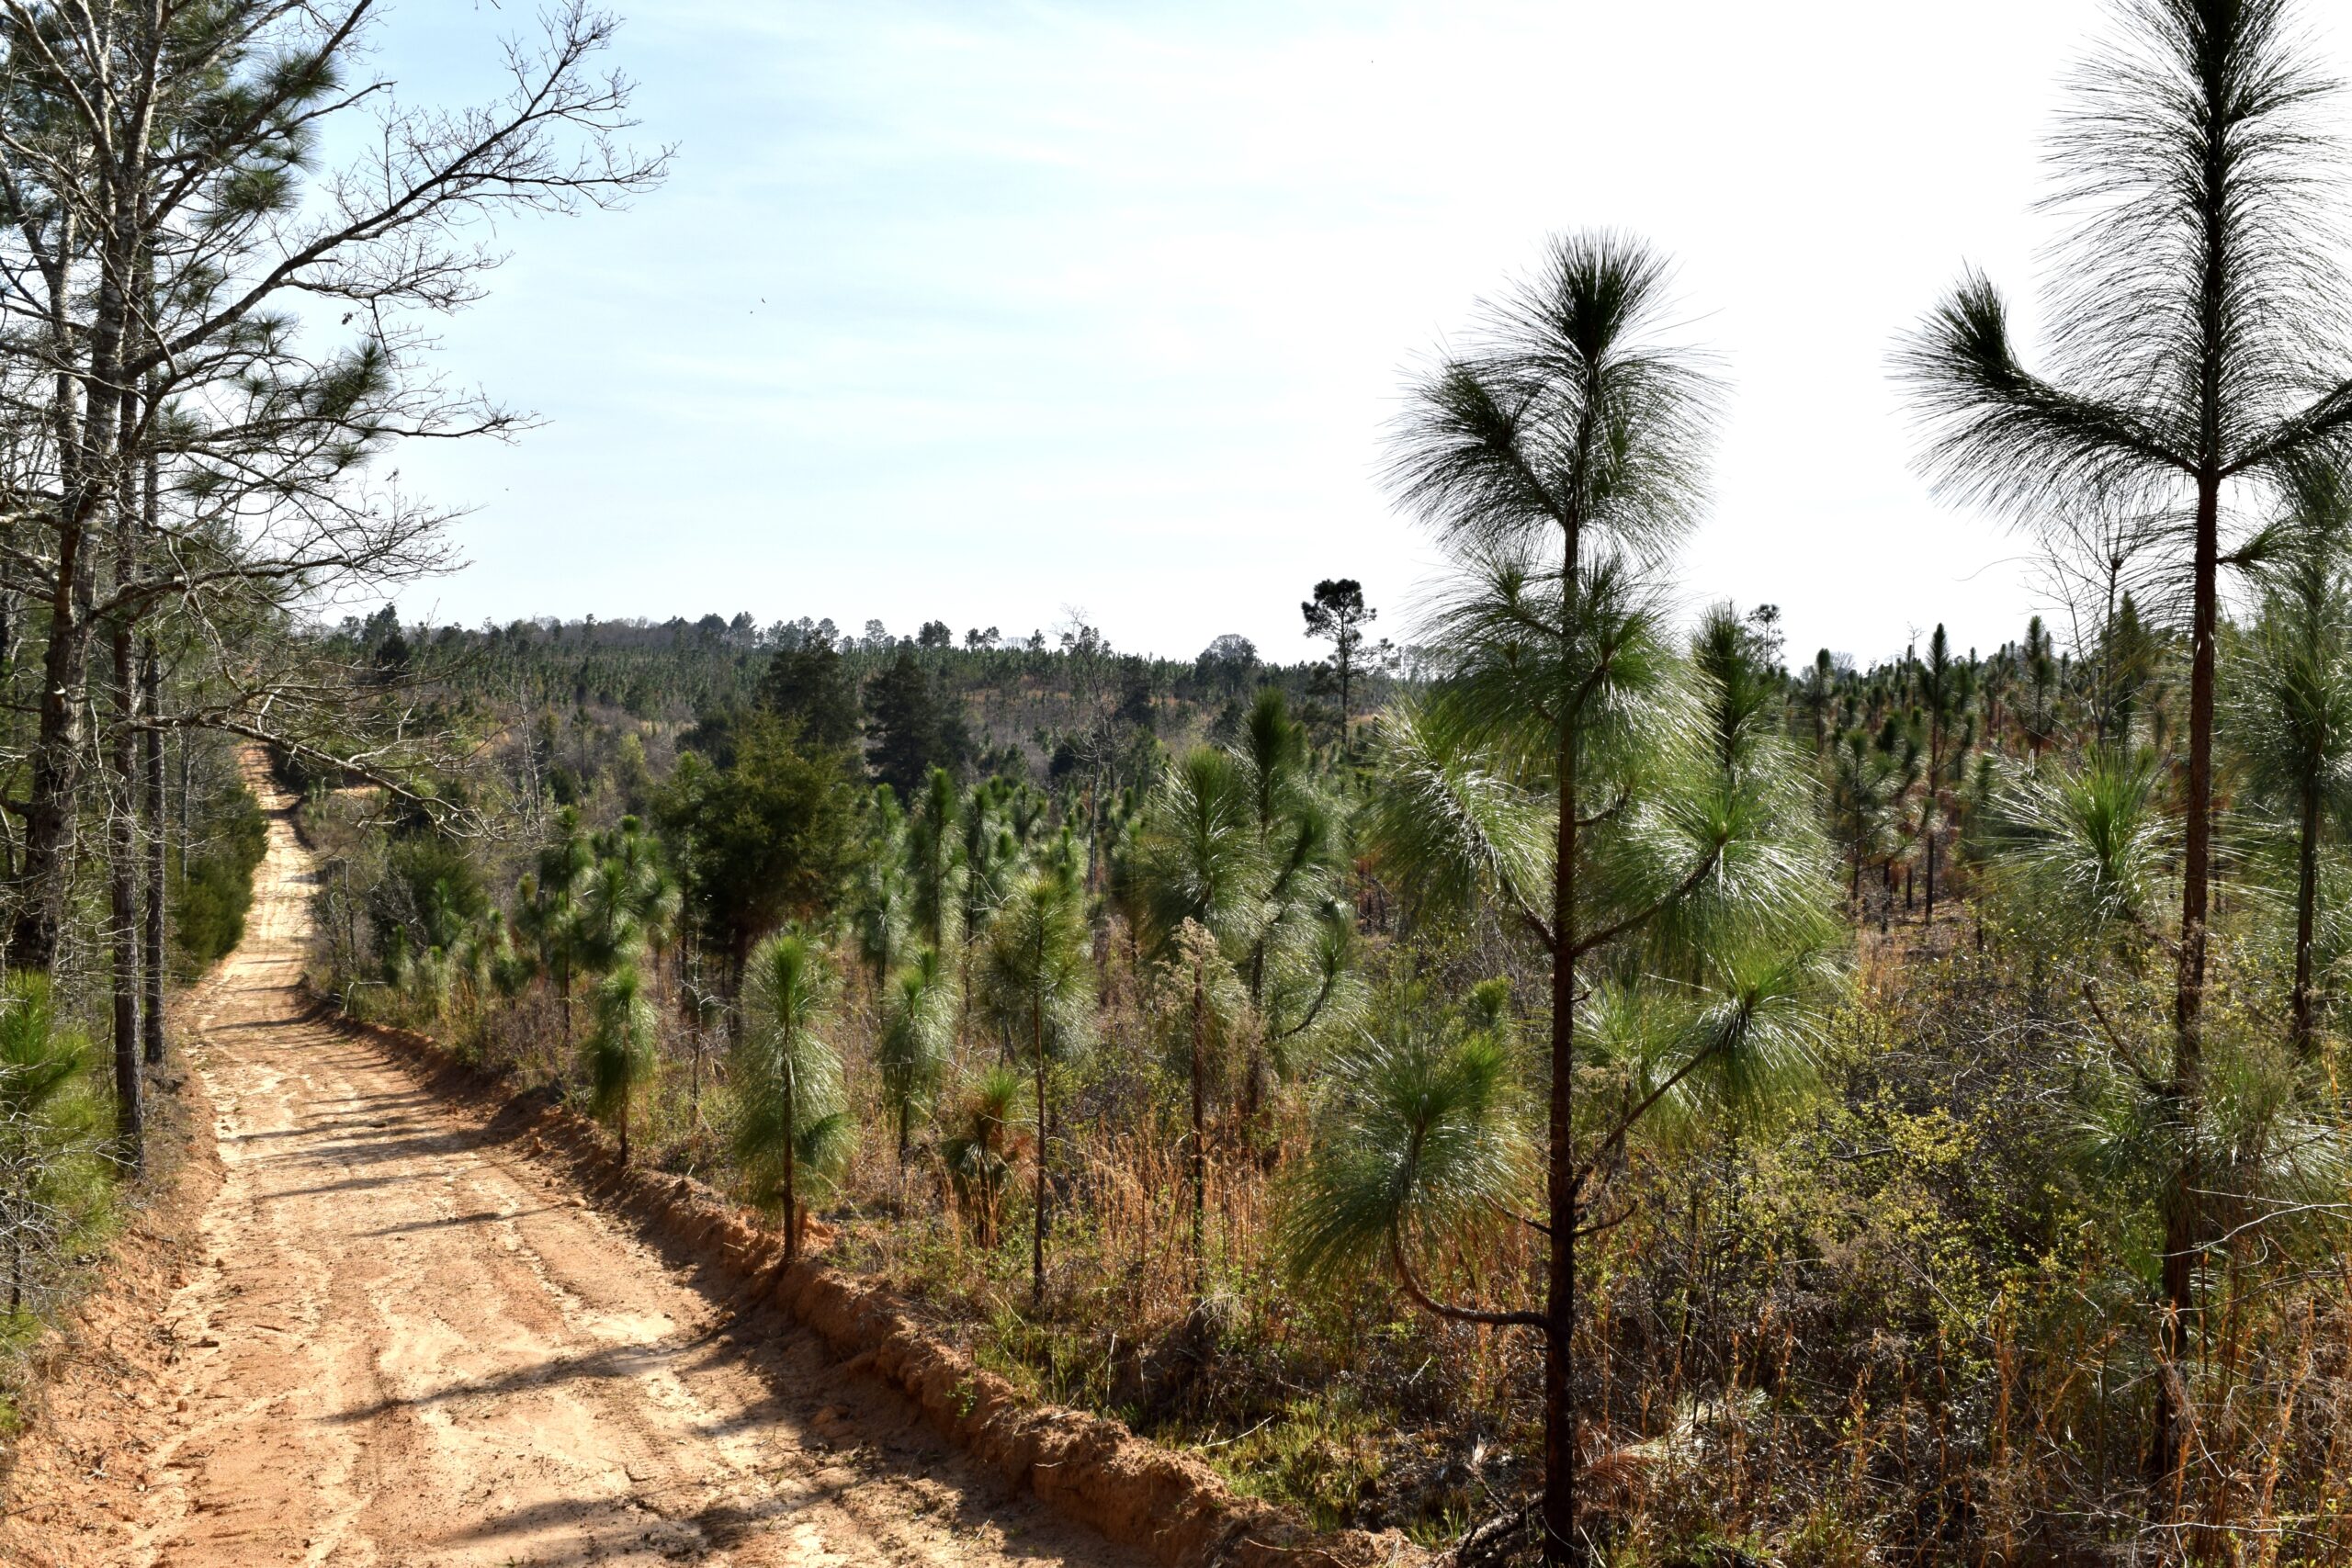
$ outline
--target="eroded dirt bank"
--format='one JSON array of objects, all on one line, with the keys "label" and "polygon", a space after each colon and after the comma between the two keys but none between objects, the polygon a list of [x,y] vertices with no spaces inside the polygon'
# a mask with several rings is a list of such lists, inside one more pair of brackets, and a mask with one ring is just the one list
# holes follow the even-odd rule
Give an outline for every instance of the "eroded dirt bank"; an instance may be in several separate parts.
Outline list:
[{"label": "eroded dirt bank", "polygon": [[834,1362],[813,1334],[763,1320],[714,1335],[718,1311],[693,1281],[512,1146],[482,1112],[436,1098],[381,1044],[313,1016],[298,989],[309,860],[277,810],[245,941],[191,1008],[192,1054],[212,1098],[220,1170],[144,1366],[128,1364],[115,1442],[85,1429],[65,1468],[93,1458],[101,1474],[79,1491],[17,1492],[0,1536],[0,1558],[16,1562],[127,1565],[707,1563],[1132,1564],[1142,1561],[1007,1489],[918,1426],[911,1407],[865,1374]]}]

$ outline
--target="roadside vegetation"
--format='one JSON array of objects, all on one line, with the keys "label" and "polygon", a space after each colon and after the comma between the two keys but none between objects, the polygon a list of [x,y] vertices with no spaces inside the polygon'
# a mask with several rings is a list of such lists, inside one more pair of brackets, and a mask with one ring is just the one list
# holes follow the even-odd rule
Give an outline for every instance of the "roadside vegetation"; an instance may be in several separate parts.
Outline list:
[{"label": "roadside vegetation", "polygon": [[1997,649],[1962,649],[1941,628],[1875,662],[1791,650],[1774,606],[1681,604],[1675,549],[1704,504],[1720,374],[1657,251],[1612,231],[1561,234],[1407,387],[1386,477],[1444,563],[1403,626],[1336,576],[1302,597],[1321,663],[1270,669],[1235,635],[1186,663],[1123,655],[1083,620],[1027,636],[729,619],[459,630],[350,621],[331,642],[344,662],[411,661],[476,759],[439,786],[478,826],[460,840],[379,790],[318,787],[306,808],[326,853],[317,975],[354,1012],[427,1028],[475,1062],[627,1128],[631,1160],[710,1179],[893,1284],[983,1358],[1047,1397],[1113,1413],[1326,1523],[1396,1527],[1464,1562],[2343,1562],[2352,1343],[2342,1261],[2352,1182],[2342,1103],[2346,717],[2352,710],[2348,351],[2311,117],[2319,96],[2286,6],[2145,0],[2086,66],[2052,157],[2073,247],[2050,295],[2047,364],[2012,342],[2005,297],[1971,273],[1902,340],[1899,362],[1930,478],[2033,531],[2049,561],[2050,605]]},{"label": "roadside vegetation", "polygon": [[[1771,607],[1710,609],[1687,631],[1658,611],[1661,567],[1607,558],[1578,581],[1472,547],[1430,644],[1383,662],[1343,750],[1335,671],[1123,657],[1086,627],[1013,651],[749,621],[430,630],[352,622],[346,658],[394,636],[446,660],[438,700],[481,737],[481,765],[447,782],[490,831],[454,840],[375,790],[313,782],[304,811],[323,857],[315,977],[355,1014],[428,1030],[475,1064],[628,1128],[629,1159],[715,1181],[792,1229],[820,1220],[832,1259],[887,1280],[984,1360],[1045,1397],[1110,1413],[1329,1525],[1392,1526],[1476,1562],[1537,1551],[1554,1389],[1571,1413],[1580,1533],[1622,1562],[2049,1560],[2118,1547],[2323,1563],[2341,1555],[2344,1153],[2339,1098],[2342,839],[2313,750],[2281,746],[2352,670],[2319,650],[2346,582],[2336,534],[2294,495],[2249,614],[2221,626],[2228,868],[2211,926],[2200,1120],[2180,1124],[2171,1085],[2188,726],[2187,637],[2138,592],[2079,606],[2071,647],[2037,619],[2000,649],[1957,650],[1942,634],[1875,666],[1786,659]],[[1556,671],[1506,634],[1577,604],[1609,652],[1578,745],[1577,900],[1560,918]],[[1561,953],[1576,959],[1566,1124],[1576,1293],[1555,1337],[1552,1115]],[[2203,1232],[2192,1335],[2171,1326],[2164,1239],[2184,1147],[2198,1151]],[[1566,240],[1540,287],[1573,291],[1650,258],[1604,239]],[[896,711],[935,739],[897,787]]]}]

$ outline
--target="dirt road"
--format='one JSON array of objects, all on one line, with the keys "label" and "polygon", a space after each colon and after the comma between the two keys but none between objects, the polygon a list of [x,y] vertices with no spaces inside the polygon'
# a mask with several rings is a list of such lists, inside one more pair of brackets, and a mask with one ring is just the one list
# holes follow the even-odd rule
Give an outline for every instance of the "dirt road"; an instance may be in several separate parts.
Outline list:
[{"label": "dirt road", "polygon": [[1126,1564],[1136,1561],[973,1472],[921,1430],[890,1391],[834,1367],[807,1335],[769,1320],[705,1338],[715,1307],[646,1247],[500,1141],[477,1113],[436,1100],[379,1045],[306,1018],[296,987],[311,872],[281,811],[276,811],[246,941],[197,1000],[194,1058],[213,1100],[224,1181],[205,1214],[199,1268],[174,1300],[177,1423],[150,1455],[142,1518],[107,1562],[190,1568],[291,1562],[322,1564]]}]

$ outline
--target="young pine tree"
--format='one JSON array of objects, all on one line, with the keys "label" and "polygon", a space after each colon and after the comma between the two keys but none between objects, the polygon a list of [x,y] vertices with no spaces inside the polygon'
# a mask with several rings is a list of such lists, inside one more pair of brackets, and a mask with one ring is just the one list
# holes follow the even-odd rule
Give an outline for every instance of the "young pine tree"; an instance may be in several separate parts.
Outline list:
[{"label": "young pine tree", "polygon": [[895,977],[887,998],[881,1032],[876,1046],[876,1063],[885,1101],[895,1122],[897,1152],[901,1169],[905,1166],[914,1119],[926,1113],[944,1075],[952,1036],[952,997],[945,969],[935,948],[924,948]]},{"label": "young pine tree", "polygon": [[1035,1135],[1032,1261],[1032,1307],[1044,1305],[1052,1116],[1050,1095],[1053,1066],[1078,1054],[1091,1026],[1093,976],[1086,904],[1076,848],[1065,840],[1013,895],[991,922],[980,981],[989,1016],[1026,1056],[1034,1096]]},{"label": "young pine tree", "polygon": [[617,1128],[621,1164],[629,1164],[634,1104],[640,1092],[652,1080],[657,1067],[658,1021],[636,963],[623,961],[603,978],[594,993],[590,1026],[582,1044],[583,1076],[588,1085],[590,1114]]},{"label": "young pine tree", "polygon": [[828,1018],[832,980],[820,955],[804,938],[787,932],[767,938],[752,950],[745,971],[745,1025],[734,1054],[731,1077],[739,1106],[733,1149],[756,1202],[780,1214],[785,1238],[783,1263],[799,1254],[808,1203],[828,1189],[845,1163],[855,1133],[842,1102],[839,1056],[816,1032]]},{"label": "young pine tree", "polygon": [[[2301,465],[2342,457],[2352,437],[2352,342],[2347,344],[2331,181],[2312,175],[2335,150],[2324,107],[2332,90],[2288,0],[2135,0],[2120,6],[2118,45],[2087,64],[2054,144],[2055,204],[2077,219],[2046,292],[2048,368],[2031,369],[2012,337],[2007,303],[1988,278],[1971,272],[1930,316],[1907,350],[1906,374],[1929,432],[1927,466],[1952,491],[2028,523],[2092,505],[2158,520],[2185,587],[2190,668],[2185,822],[2169,1091],[2178,1126],[2199,1121],[2215,803],[2214,737],[2222,568],[2237,559],[2251,531],[2224,502],[2277,484]],[[2194,1138],[2167,1185],[2161,1337],[2164,1360],[2177,1366],[2195,1342],[2199,1262],[2211,1242]],[[2159,1388],[2153,1453],[2169,1470],[2190,1447],[2186,1416],[2168,1382]]]},{"label": "young pine tree", "polygon": [[2333,469],[2303,477],[2288,520],[2287,544],[2264,570],[2264,593],[2256,615],[2224,670],[2233,679],[2222,718],[2224,735],[2241,768],[2248,804],[2291,844],[2295,920],[2290,1033],[2298,1054],[2308,1057],[2315,1046],[2315,937],[2323,848],[2352,821],[2352,491]]},{"label": "young pine tree", "polygon": [[[1549,1258],[1544,1303],[1535,1312],[1450,1308],[1448,1315],[1534,1328],[1544,1339],[1544,1547],[1552,1562],[1579,1561],[1589,1549],[1577,1517],[1577,1253],[1613,1149],[1658,1102],[1697,1075],[1729,1073],[1802,1037],[1810,967],[1827,939],[1826,859],[1810,835],[1810,795],[1777,730],[1745,715],[1747,658],[1707,674],[1676,654],[1662,629],[1663,566],[1697,512],[1716,393],[1701,357],[1661,335],[1668,307],[1665,261],[1640,243],[1606,231],[1555,239],[1536,275],[1487,309],[1479,339],[1417,386],[1396,436],[1393,482],[1453,558],[1453,587],[1431,627],[1447,666],[1429,701],[1393,720],[1385,779],[1367,808],[1368,835],[1396,886],[1416,888],[1431,907],[1488,900],[1538,947],[1551,972],[1543,1195]],[[1692,1021],[1657,1087],[1599,1116],[1577,1101],[1580,1005],[1605,966],[1661,976],[1676,1013]],[[1638,952],[1645,962],[1610,966],[1611,954]]]}]

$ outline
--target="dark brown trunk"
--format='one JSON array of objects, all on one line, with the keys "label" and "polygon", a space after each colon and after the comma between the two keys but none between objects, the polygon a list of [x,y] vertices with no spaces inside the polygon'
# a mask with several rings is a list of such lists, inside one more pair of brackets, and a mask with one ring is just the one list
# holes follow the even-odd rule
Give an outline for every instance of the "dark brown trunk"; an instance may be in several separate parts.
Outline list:
[{"label": "dark brown trunk", "polygon": [[[46,971],[54,964],[61,919],[65,863],[70,855],[74,824],[73,803],[81,751],[80,697],[89,652],[84,612],[94,568],[85,522],[87,508],[75,499],[85,484],[82,441],[91,427],[82,422],[71,308],[70,257],[76,253],[75,225],[70,213],[62,220],[54,251],[41,269],[47,288],[50,342],[58,367],[53,378],[51,424],[66,496],[59,510],[56,566],[48,582],[49,617],[43,660],[43,680],[24,822],[25,840],[17,872],[17,906],[8,938],[6,960],[10,966]],[[115,424],[110,418],[98,426],[111,435]]]},{"label": "dark brown trunk", "polygon": [[[1343,644],[1339,650],[1338,670],[1341,701],[1340,718],[1343,779],[1351,769],[1351,730],[1352,660],[1351,652]],[[1347,634],[1343,626],[1342,638]]]},{"label": "dark brown trunk", "polygon": [[[1928,775],[1923,825],[1926,840],[1926,872],[1923,924],[1931,929],[1933,924],[1936,897],[1937,842],[1940,774],[1942,733],[1939,715],[1931,715]],[[1939,693],[1938,702],[1944,701]]]},{"label": "dark brown trunk", "polygon": [[[63,467],[56,574],[51,586],[51,618],[26,821],[26,849],[18,911],[8,960],[20,967],[53,968],[66,905],[81,782],[82,714],[96,629],[92,606],[97,555],[110,505],[119,513],[129,502],[124,438],[137,413],[123,376],[140,254],[136,239],[150,103],[135,114],[119,144],[128,155],[122,164],[102,170],[110,229],[98,250],[99,273],[78,423],[74,411],[74,372],[60,370],[57,421]],[[72,365],[64,271],[51,276],[51,320],[62,364]],[[130,519],[117,515],[118,529],[127,530]]]},{"label": "dark brown trunk", "polygon": [[[1266,1066],[1262,1029],[1251,1030],[1242,1088],[1242,1111],[1240,1134],[1241,1157],[1252,1160],[1258,1156],[1260,1122],[1267,1099]],[[1252,1011],[1260,1020],[1263,1020],[1266,946],[1266,939],[1261,937],[1252,951],[1250,982],[1250,996]],[[1261,840],[1264,843],[1266,829],[1261,824]]]},{"label": "dark brown trunk", "polygon": [[17,967],[47,971],[55,962],[63,910],[67,868],[73,851],[83,741],[82,694],[86,682],[90,641],[85,612],[91,595],[94,563],[85,529],[71,525],[60,528],[57,573],[51,596],[49,634],[27,808],[18,907],[9,943],[8,962]]},{"label": "dark brown trunk", "polygon": [[[2208,65],[2204,88],[2205,159],[2199,197],[2204,227],[2199,282],[2201,351],[2193,551],[2188,789],[2186,809],[2181,928],[2177,966],[2175,1059],[2165,1096],[2181,1145],[2165,1199],[2165,1244],[2161,1272],[2165,1300],[2157,1349],[2168,1371],[2182,1369],[2191,1342],[2196,1303],[2195,1272],[2203,1240],[2198,1124],[2210,899],[2213,731],[2218,618],[2219,504],[2223,462],[2223,365],[2227,348],[2225,306],[2230,281],[2228,146],[2231,108],[2220,69]],[[2176,1397],[2177,1378],[2158,1379],[2152,1469],[2161,1475],[2173,1475],[2187,1453],[2186,1413]]]},{"label": "dark brown trunk", "polygon": [[1046,1150],[1047,1146],[1046,1072],[1041,999],[1033,996],[1033,1046],[1035,1054],[1037,1141],[1035,1166],[1035,1222],[1033,1231],[1033,1308],[1042,1307],[1044,1296],[1044,1259],[1047,1209]]},{"label": "dark brown trunk", "polygon": [[1938,848],[1937,839],[1932,824],[1927,840],[1925,894],[1923,924],[1931,928],[1933,924],[1936,900],[1936,876]]},{"label": "dark brown trunk", "polygon": [[2291,1007],[2293,1045],[2300,1055],[2309,1056],[2314,1045],[2312,991],[2313,943],[2320,811],[2319,794],[2315,788],[2307,790],[2301,806],[2299,843],[2299,866],[2294,981]]},{"label": "dark brown trunk", "polygon": [[1190,1066],[1191,1119],[1189,1162],[1192,1192],[1191,1239],[1193,1292],[1196,1303],[1204,1296],[1205,1165],[1204,1127],[1204,955],[1196,950],[1193,967],[1192,1049]]},{"label": "dark brown trunk", "polygon": [[797,1078],[788,1066],[785,1075],[784,1172],[782,1186],[783,1215],[786,1234],[784,1257],[787,1262],[797,1258],[800,1242],[799,1209],[797,1190]]},{"label": "dark brown trunk", "polygon": [[144,1058],[150,1066],[161,1067],[166,1060],[168,1043],[165,1020],[167,862],[164,746],[161,729],[161,666],[154,637],[144,639],[141,661],[141,702],[149,725],[141,737],[143,785],[140,793],[146,864],[142,931],[141,967],[146,987],[142,1024]]},{"label": "dark brown trunk", "polygon": [[1548,1133],[1547,1205],[1551,1234],[1544,1372],[1544,1479],[1542,1505],[1547,1562],[1563,1563],[1581,1561],[1576,1505],[1578,1470],[1572,1360],[1577,1306],[1575,1234],[1577,1210],[1572,1138],[1575,980],[1573,953],[1577,842],[1576,750],[1572,728],[1565,722],[1558,754],[1558,818],[1553,927],[1555,944],[1551,1003],[1551,1050]]},{"label": "dark brown trunk", "polygon": [[[132,1165],[142,1165],[144,1120],[141,1003],[138,802],[140,774],[137,728],[139,700],[132,628],[125,612],[117,612],[109,627],[113,723],[107,747],[108,772],[104,796],[107,808],[112,1043],[117,1066],[118,1130]],[[138,570],[137,517],[130,472],[118,472],[113,505],[112,588],[119,595],[132,582]],[[137,399],[119,398],[117,453],[127,453],[136,437]]]},{"label": "dark brown trunk", "polygon": [[143,1162],[143,1088],[140,1023],[138,858],[134,801],[136,777],[135,684],[128,629],[117,629],[112,639],[116,722],[108,750],[113,776],[109,783],[107,854],[113,1052],[116,1069],[117,1128],[126,1157],[134,1167]]},{"label": "dark brown trunk", "polygon": [[[2161,1274],[2165,1310],[2159,1328],[2159,1353],[2169,1368],[2180,1370],[2192,1342],[2196,1303],[2195,1271],[2203,1242],[2197,1123],[2201,1070],[2201,1015],[2206,967],[2211,870],[2212,736],[2218,597],[2218,477],[2210,474],[2199,479],[2196,522],[2190,709],[2190,762],[2186,819],[2182,919],[2177,974],[2175,1059],[2165,1093],[2180,1147],[2165,1201],[2165,1243]],[[2184,1453],[2186,1413],[2174,1396],[2174,1379],[2159,1381],[2156,1398],[2154,1469],[2171,1474]]]}]

